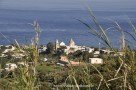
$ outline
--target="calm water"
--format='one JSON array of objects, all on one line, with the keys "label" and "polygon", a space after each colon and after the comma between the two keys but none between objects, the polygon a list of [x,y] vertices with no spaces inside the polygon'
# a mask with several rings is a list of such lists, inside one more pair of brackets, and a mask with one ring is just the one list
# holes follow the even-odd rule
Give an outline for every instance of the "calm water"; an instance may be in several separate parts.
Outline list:
[{"label": "calm water", "polygon": [[[98,46],[98,44],[100,41],[99,39],[90,34],[88,29],[82,24],[78,21],[75,19],[77,18],[86,22],[95,27],[95,26],[92,22],[92,21],[89,17],[89,15],[87,11],[73,10],[69,10],[63,11],[65,10],[51,11],[34,11],[14,10],[0,10],[0,32],[4,34],[11,42],[8,42],[1,34],[0,37],[0,44],[9,44],[14,42],[14,38],[15,39],[20,43],[23,44],[30,43],[30,41],[33,37],[34,35],[33,28],[27,23],[31,23],[35,20],[39,20],[38,21],[41,27],[42,32],[41,35],[40,43],[42,44],[46,44],[51,41],[55,41],[57,39],[64,42],[68,43],[68,42],[72,37],[76,42],[77,44],[81,45],[94,46]],[[128,17],[130,18],[134,25],[136,25],[136,12],[121,12],[111,11],[113,12],[107,11],[95,11],[94,13],[102,26],[106,29],[106,28],[113,27],[115,24],[110,20],[116,21],[118,22],[123,29],[124,30],[128,30],[126,31],[132,32],[131,26],[129,26],[128,21]],[[119,32],[115,30],[111,29],[112,30],[108,30],[108,34],[115,47],[119,47],[120,43],[120,32]],[[127,39],[135,44],[136,44],[131,37],[127,35],[126,38]]]}]

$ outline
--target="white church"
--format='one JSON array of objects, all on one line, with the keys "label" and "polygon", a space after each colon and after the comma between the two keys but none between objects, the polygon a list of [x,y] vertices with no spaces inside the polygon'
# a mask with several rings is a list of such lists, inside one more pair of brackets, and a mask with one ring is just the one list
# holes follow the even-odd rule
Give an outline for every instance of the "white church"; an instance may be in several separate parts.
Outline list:
[{"label": "white church", "polygon": [[[55,50],[57,50],[59,48],[63,48],[65,53],[67,54],[76,52],[78,50],[85,51],[87,47],[83,46],[80,46],[76,45],[74,40],[72,38],[69,42],[69,45],[67,45],[63,42],[58,43],[60,42],[57,40],[56,39],[55,46]],[[88,52],[93,52],[94,49],[89,48],[91,49],[89,49],[90,51]],[[87,50],[88,50],[88,49],[87,49]]]}]

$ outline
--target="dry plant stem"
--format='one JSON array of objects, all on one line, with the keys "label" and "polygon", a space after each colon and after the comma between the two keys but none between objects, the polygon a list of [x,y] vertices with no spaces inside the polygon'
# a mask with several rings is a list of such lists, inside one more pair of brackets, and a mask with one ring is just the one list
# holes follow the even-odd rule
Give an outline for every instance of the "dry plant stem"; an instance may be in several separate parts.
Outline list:
[{"label": "dry plant stem", "polygon": [[124,76],[119,77],[115,78],[114,78],[107,81],[108,82],[109,82],[122,78],[124,78]]},{"label": "dry plant stem", "polygon": [[109,90],[110,90],[108,83],[106,81],[101,73],[95,66],[91,64],[92,67],[98,72],[101,77],[101,78],[105,83],[108,89]]},{"label": "dry plant stem", "polygon": [[128,85],[129,90],[132,90],[132,88],[129,82]]},{"label": "dry plant stem", "polygon": [[116,77],[117,76],[123,65],[124,61],[120,58],[120,59],[122,62],[115,75],[113,76]]},{"label": "dry plant stem", "polygon": [[80,90],[79,86],[76,79],[75,78],[74,76],[73,78],[75,83],[78,90]]},{"label": "dry plant stem", "polygon": [[125,66],[124,77],[124,90],[126,90],[127,86],[127,68]]},{"label": "dry plant stem", "polygon": [[98,87],[97,90],[99,90],[102,82],[104,80],[102,79],[101,79]]}]

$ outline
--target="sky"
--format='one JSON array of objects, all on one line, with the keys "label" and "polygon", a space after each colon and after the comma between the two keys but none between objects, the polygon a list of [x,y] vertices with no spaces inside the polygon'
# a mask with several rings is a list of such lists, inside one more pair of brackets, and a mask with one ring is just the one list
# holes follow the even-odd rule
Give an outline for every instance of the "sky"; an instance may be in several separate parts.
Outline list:
[{"label": "sky", "polygon": [[64,9],[69,10],[78,10],[85,9],[85,5],[87,4],[94,10],[111,10],[115,11],[119,10],[136,11],[136,5],[135,7],[136,1],[136,0],[0,0],[0,9],[13,9],[30,10],[66,10]]}]

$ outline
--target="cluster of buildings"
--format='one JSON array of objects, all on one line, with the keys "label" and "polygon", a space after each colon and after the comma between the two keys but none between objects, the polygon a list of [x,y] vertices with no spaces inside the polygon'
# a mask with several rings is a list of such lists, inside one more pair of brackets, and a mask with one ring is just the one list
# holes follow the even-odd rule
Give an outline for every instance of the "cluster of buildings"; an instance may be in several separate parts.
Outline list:
[{"label": "cluster of buildings", "polygon": [[103,59],[101,58],[89,58],[89,63],[77,61],[73,61],[69,60],[67,56],[63,56],[63,54],[60,58],[58,63],[57,64],[61,66],[80,66],[90,64],[103,64]]},{"label": "cluster of buildings", "polygon": [[[64,42],[59,42],[57,39],[55,42],[54,50],[56,51],[61,49],[62,51],[63,49],[64,53],[68,55],[68,54],[73,53],[77,51],[85,52],[85,51],[89,53],[92,53],[93,55],[93,57],[88,59],[90,60],[88,61],[91,61],[88,63],[95,64],[103,64],[103,59],[100,57],[99,56],[103,54],[103,55],[107,55],[118,56],[118,55],[122,56],[123,54],[123,52],[120,52],[114,53],[114,51],[112,51],[109,49],[105,49],[97,48],[97,49],[92,47],[82,46],[76,45],[75,41],[72,39],[71,39],[68,44],[67,46]],[[56,64],[63,66],[67,65],[67,66],[71,65],[75,66],[84,65],[83,62],[80,62],[70,61],[67,56],[63,55],[59,57],[61,58],[60,59],[58,63]],[[39,49],[41,51],[39,52],[45,51],[47,50],[46,46],[41,46],[43,47]]]},{"label": "cluster of buildings", "polygon": [[21,58],[25,56],[24,51],[23,50],[17,51],[17,48],[16,47],[12,45],[8,45],[4,46],[5,45],[0,45],[0,50],[1,54],[0,52],[0,57],[6,57],[10,56],[14,58]]},{"label": "cluster of buildings", "polygon": [[6,46],[0,45],[1,54],[0,57],[6,57],[8,52],[10,52],[15,50],[15,47],[11,46],[13,45],[8,45]]},{"label": "cluster of buildings", "polygon": [[94,50],[94,48],[92,48],[84,46],[80,46],[76,45],[73,39],[72,38],[69,42],[69,44],[67,45],[63,42],[58,42],[60,41],[56,40],[55,45],[55,50],[60,49],[58,48],[63,48],[65,53],[67,54],[72,53],[73,53],[79,50],[82,51],[89,51],[87,52],[92,53]]},{"label": "cluster of buildings", "polygon": [[[123,52],[121,51],[119,51],[116,53],[113,51],[109,49],[104,48],[106,49],[98,48],[97,48],[85,46],[76,45],[75,41],[72,39],[71,39],[68,44],[67,46],[63,41],[61,42],[60,43],[57,39],[55,42],[54,49],[54,51],[60,50],[60,49],[64,51],[64,53],[68,55],[68,54],[73,53],[77,51],[81,51],[82,52],[87,51],[85,52],[93,53],[94,57],[98,57],[100,54],[104,54],[111,55],[111,54],[115,56],[119,56],[118,55],[122,56],[123,54]],[[39,47],[39,53],[44,52],[47,50],[47,47],[43,45]]]},{"label": "cluster of buildings", "polygon": [[[90,53],[93,53],[94,54],[94,58],[89,58],[90,63],[93,64],[103,64],[103,59],[97,57],[100,55],[100,50],[95,50],[95,48],[88,47],[86,46],[82,46],[76,45],[74,40],[72,38],[69,42],[69,44],[67,45],[63,42],[58,42],[60,41],[56,40],[55,45],[55,50],[59,50],[57,49],[62,48],[64,51],[64,53],[69,54],[69,53],[73,53],[79,50],[79,51],[83,52],[86,51]],[[82,62],[80,62],[70,61],[67,56],[63,55],[59,57],[61,58],[60,59],[58,63],[56,64],[63,66],[67,65],[68,66],[72,65],[73,66],[86,65]],[[108,51],[104,51],[106,54],[107,52],[110,53]]]},{"label": "cluster of buildings", "polygon": [[[56,64],[63,66],[67,65],[67,66],[71,65],[75,66],[84,65],[84,64],[85,63],[81,62],[70,61],[67,56],[68,54],[73,53],[77,51],[86,52],[84,51],[91,53],[93,53],[93,57],[91,58],[89,58],[90,63],[93,64],[103,64],[103,59],[99,57],[98,56],[102,54],[107,54],[105,55],[113,54],[115,56],[121,55],[122,57],[123,53],[124,52],[119,52],[115,53],[112,51],[108,49],[92,48],[93,47],[82,46],[76,45],[75,41],[72,38],[69,42],[69,44],[67,45],[63,42],[59,42],[57,39],[54,46],[54,50],[56,51],[60,49],[64,51],[65,54],[67,54],[66,56],[64,55],[60,56],[60,59],[58,63]],[[19,59],[25,56],[26,56],[25,53],[25,51],[21,50],[23,51],[15,51],[17,50],[15,46],[11,45],[7,45],[7,46],[0,45],[0,57],[8,57],[9,54],[9,52],[11,56],[15,58],[19,58]],[[6,68],[4,68],[8,71],[9,70],[13,70],[18,67],[13,63],[8,63],[7,65],[6,63]],[[38,50],[39,50],[39,53],[44,52],[47,50],[47,47],[43,45],[41,46],[40,46]],[[45,58],[41,61],[45,61],[45,62],[49,60],[46,58]]]}]

